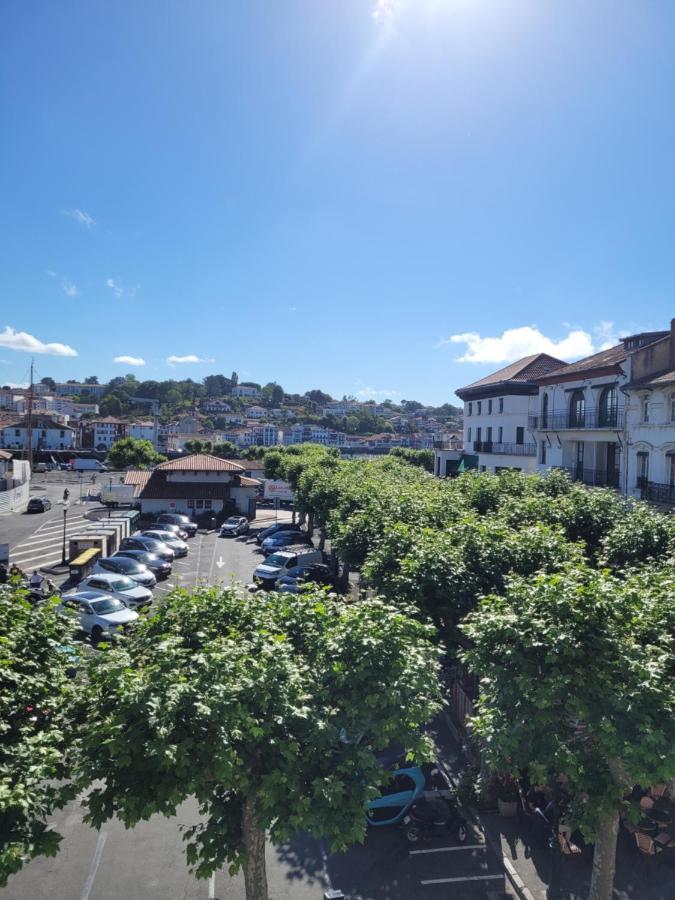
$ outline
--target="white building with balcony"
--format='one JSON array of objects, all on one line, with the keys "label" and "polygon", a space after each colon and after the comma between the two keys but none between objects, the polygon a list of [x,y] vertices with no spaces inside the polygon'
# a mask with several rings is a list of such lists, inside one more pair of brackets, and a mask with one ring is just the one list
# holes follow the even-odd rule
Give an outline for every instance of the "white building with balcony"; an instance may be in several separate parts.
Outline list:
[{"label": "white building with balcony", "polygon": [[553,466],[566,469],[574,479],[589,485],[616,487],[626,496],[646,496],[650,482],[665,483],[669,449],[675,450],[675,422],[671,423],[666,409],[670,374],[675,368],[675,324],[670,331],[646,332],[624,338],[619,344],[537,379],[539,385],[538,408],[530,417],[530,427],[537,441],[537,465],[542,472]]},{"label": "white building with balcony", "polygon": [[[463,437],[464,455],[477,457],[477,461],[469,460],[467,467],[478,467],[481,471],[498,472],[504,469],[532,472],[536,470],[536,443],[529,424],[530,415],[537,407],[538,384],[535,379],[566,366],[564,362],[543,352],[519,360],[465,387],[459,389],[455,392],[464,402]],[[436,468],[443,467],[448,460],[438,458]],[[446,474],[440,470],[437,474]]]}]

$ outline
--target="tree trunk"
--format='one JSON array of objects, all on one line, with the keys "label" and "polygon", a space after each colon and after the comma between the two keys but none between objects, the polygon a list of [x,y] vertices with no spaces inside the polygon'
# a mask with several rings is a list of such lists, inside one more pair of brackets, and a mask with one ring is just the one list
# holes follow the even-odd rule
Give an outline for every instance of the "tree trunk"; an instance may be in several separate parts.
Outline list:
[{"label": "tree trunk", "polygon": [[348,563],[344,562],[341,576],[340,580],[340,584],[343,590],[347,590],[349,587],[349,582],[350,568]]},{"label": "tree trunk", "polygon": [[255,799],[254,795],[249,795],[244,802],[242,821],[242,834],[245,858],[243,867],[244,875],[246,900],[269,900],[266,872],[265,852],[266,838],[265,830],[259,826],[255,811]]},{"label": "tree trunk", "polygon": [[325,547],[326,537],[326,532],[323,523],[320,527],[320,535],[318,549],[323,551]]},{"label": "tree trunk", "polygon": [[619,827],[619,813],[616,809],[605,814],[600,822],[594,850],[592,878],[589,896],[589,900],[611,900],[613,893],[613,888],[616,859],[616,849]]}]

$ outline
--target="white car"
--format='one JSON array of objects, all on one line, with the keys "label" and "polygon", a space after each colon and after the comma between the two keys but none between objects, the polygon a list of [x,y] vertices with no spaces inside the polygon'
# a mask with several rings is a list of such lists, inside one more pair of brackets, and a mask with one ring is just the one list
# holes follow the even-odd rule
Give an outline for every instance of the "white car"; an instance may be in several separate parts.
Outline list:
[{"label": "white car", "polygon": [[132,537],[137,535],[149,537],[162,542],[174,552],[176,558],[187,556],[189,549],[187,543],[171,532],[158,529],[149,529],[144,531],[135,533]]},{"label": "white car", "polygon": [[104,634],[114,635],[125,629],[140,618],[138,613],[128,608],[124,602],[115,597],[94,591],[80,591],[64,596],[58,610],[64,613],[68,613],[79,616],[79,627],[90,636],[95,643],[102,638]]},{"label": "white car", "polygon": [[152,594],[150,590],[139,585],[127,576],[110,573],[100,573],[90,575],[79,583],[76,591],[93,591],[103,595],[112,596],[122,601],[128,606],[134,609],[149,607],[152,600]]}]

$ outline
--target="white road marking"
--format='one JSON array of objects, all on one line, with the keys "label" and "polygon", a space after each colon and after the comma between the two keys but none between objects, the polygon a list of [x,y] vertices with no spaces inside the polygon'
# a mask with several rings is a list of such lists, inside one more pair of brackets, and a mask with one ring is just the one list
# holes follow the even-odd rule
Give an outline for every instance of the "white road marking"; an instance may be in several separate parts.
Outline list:
[{"label": "white road marking", "polygon": [[208,893],[208,900],[214,900],[215,896],[215,873],[210,876],[209,882]]},{"label": "white road marking", "polygon": [[485,844],[475,844],[473,845],[468,845],[444,847],[415,850],[409,851],[411,855],[427,854],[443,852],[450,852],[466,850],[476,850],[474,849],[486,850],[487,848]]},{"label": "white road marking", "polygon": [[499,874],[497,875],[479,875],[459,877],[424,880],[420,882],[423,885],[443,884],[473,881],[504,880],[504,874]]},{"label": "white road marking", "polygon": [[104,848],[107,838],[107,832],[100,832],[87,879],[82,892],[80,900],[88,900],[93,886]]}]

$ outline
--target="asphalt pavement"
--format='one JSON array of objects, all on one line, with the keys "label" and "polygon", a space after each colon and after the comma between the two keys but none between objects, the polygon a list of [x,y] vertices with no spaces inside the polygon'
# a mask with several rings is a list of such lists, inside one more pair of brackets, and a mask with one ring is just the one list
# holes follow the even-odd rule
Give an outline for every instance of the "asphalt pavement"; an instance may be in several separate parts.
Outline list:
[{"label": "asphalt pavement", "polygon": [[[322,842],[301,833],[282,846],[267,845],[269,891],[273,900],[321,900],[328,889],[340,889],[349,900],[400,900],[454,898],[458,900],[494,900],[510,896],[501,858],[495,854],[480,831],[473,829],[464,845],[458,845],[448,831],[421,845],[408,845],[400,828],[380,827],[371,829],[364,844],[349,849],[346,853],[332,854]],[[129,831],[116,820],[107,823],[99,833],[82,823],[80,804],[76,801],[55,816],[52,824],[63,836],[61,850],[54,859],[40,858],[27,865],[0,893],[0,900],[155,900],[244,900],[243,880],[221,871],[208,881],[199,881],[189,873],[182,844],[181,826],[193,824],[199,817],[194,803],[186,803],[172,820],[157,816]],[[216,532],[200,533],[189,541],[189,556],[175,561],[171,577],[155,587],[155,603],[175,587],[191,588],[199,582],[248,583],[261,557],[252,536],[220,538]],[[61,556],[62,507],[41,515],[0,519],[0,535],[12,533],[12,554],[24,569]],[[91,505],[74,503],[69,509],[67,529],[80,527]],[[275,521],[275,512],[264,510],[252,525],[253,531]],[[62,496],[65,481],[51,482],[40,490]],[[279,521],[290,519],[290,513],[279,512]],[[34,524],[30,534],[24,527],[25,519]]]}]

